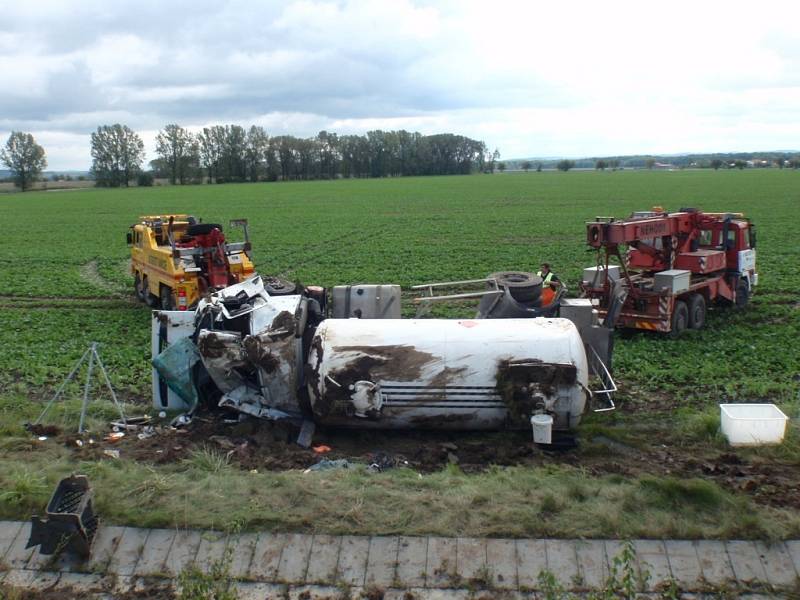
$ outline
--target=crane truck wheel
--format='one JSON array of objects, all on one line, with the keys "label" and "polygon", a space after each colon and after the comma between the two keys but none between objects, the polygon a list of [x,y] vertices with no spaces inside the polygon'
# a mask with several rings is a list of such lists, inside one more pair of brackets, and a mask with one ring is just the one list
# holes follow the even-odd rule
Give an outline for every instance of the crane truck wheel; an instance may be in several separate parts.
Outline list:
[{"label": "crane truck wheel", "polygon": [[689,311],[686,302],[679,300],[675,302],[671,322],[671,329],[670,336],[674,338],[680,336],[687,328],[689,321]]},{"label": "crane truck wheel", "polygon": [[704,297],[698,293],[690,295],[688,302],[688,327],[695,330],[703,329],[706,319],[706,303]]},{"label": "crane truck wheel", "polygon": [[508,289],[512,298],[521,303],[533,303],[540,299],[542,288],[542,278],[531,273],[523,272],[507,271],[509,272],[497,272],[489,275],[487,279],[495,279],[499,287]]},{"label": "crane truck wheel", "polygon": [[750,292],[749,286],[747,280],[743,278],[741,278],[738,283],[735,293],[735,304],[736,308],[740,309],[744,308],[748,304]]}]

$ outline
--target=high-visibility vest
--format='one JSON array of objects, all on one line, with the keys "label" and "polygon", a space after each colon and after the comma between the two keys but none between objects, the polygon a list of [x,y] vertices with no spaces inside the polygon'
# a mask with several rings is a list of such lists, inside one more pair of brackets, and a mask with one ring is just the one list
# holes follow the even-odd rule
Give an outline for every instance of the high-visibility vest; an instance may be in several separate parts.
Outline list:
[{"label": "high-visibility vest", "polygon": [[[553,276],[553,272],[551,270],[543,280],[543,285],[545,286],[549,286],[551,282]],[[537,271],[537,276],[542,277],[542,273],[540,270],[538,273]]]}]

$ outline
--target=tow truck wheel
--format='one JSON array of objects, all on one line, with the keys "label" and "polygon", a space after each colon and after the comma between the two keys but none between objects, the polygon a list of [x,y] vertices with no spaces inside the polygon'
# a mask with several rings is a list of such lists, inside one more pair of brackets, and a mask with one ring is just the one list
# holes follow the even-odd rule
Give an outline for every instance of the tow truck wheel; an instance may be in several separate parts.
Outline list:
[{"label": "tow truck wheel", "polygon": [[670,336],[674,338],[680,336],[687,328],[689,320],[689,311],[687,305],[684,301],[679,300],[675,302],[671,323],[671,329]]},{"label": "tow truck wheel", "polygon": [[144,301],[145,299],[143,294],[142,281],[139,272],[136,271],[134,281],[134,289],[136,298],[140,301]]},{"label": "tow truck wheel", "polygon": [[146,304],[152,308],[156,308],[159,300],[157,296],[149,292],[149,287],[148,280],[147,276],[144,276],[142,282],[142,291],[143,299],[146,303]]},{"label": "tow truck wheel", "polygon": [[746,279],[741,278],[737,286],[735,294],[735,304],[736,308],[740,309],[744,308],[748,304],[750,292],[748,283]]},{"label": "tow truck wheel", "polygon": [[160,285],[160,308],[163,310],[174,310],[173,299],[172,290],[168,287],[164,285]]},{"label": "tow truck wheel", "polygon": [[704,327],[706,319],[706,303],[704,298],[700,293],[696,293],[689,296],[688,307],[688,325],[691,329],[698,330]]}]

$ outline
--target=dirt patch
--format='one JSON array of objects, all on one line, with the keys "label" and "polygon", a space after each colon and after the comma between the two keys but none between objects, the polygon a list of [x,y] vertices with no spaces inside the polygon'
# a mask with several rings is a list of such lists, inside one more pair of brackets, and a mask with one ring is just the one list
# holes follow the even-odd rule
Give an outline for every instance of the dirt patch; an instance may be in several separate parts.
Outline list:
[{"label": "dirt patch", "polygon": [[113,455],[118,451],[120,459],[159,465],[170,464],[190,459],[197,450],[209,450],[226,456],[231,465],[245,470],[272,471],[305,470],[323,459],[342,459],[365,465],[379,464],[378,470],[403,465],[420,473],[436,472],[453,463],[466,473],[480,473],[494,466],[522,466],[567,465],[584,470],[592,476],[620,475],[631,478],[647,475],[711,480],[730,492],[749,496],[759,504],[800,510],[800,471],[795,464],[713,448],[702,442],[676,444],[670,430],[655,430],[642,436],[646,443],[629,444],[596,432],[577,436],[577,447],[565,450],[545,450],[532,442],[530,431],[472,432],[359,430],[318,427],[311,447],[329,447],[320,453],[296,445],[298,429],[288,423],[253,420],[225,424],[218,414],[206,413],[196,417],[190,425],[182,429],[160,427],[155,435],[140,440],[134,431],[114,443],[95,437],[94,443],[78,445],[76,435],[58,437],[81,460],[116,460]]}]

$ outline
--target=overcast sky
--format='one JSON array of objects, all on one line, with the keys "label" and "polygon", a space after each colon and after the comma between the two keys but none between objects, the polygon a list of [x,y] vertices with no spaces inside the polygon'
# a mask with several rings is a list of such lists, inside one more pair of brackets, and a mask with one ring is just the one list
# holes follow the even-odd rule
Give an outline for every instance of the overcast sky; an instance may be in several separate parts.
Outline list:
[{"label": "overcast sky", "polygon": [[213,123],[261,124],[269,134],[313,135],[322,130],[358,134],[376,128],[459,133],[483,140],[505,158],[784,149],[800,149],[800,1],[736,2],[557,2],[364,0],[348,2],[304,1],[67,1],[0,0],[0,136],[4,141],[11,130],[30,131],[46,149],[50,169],[86,169],[90,166],[89,135],[100,124],[125,123],[142,135],[152,160],[153,137],[164,124],[175,122],[195,130]]}]

